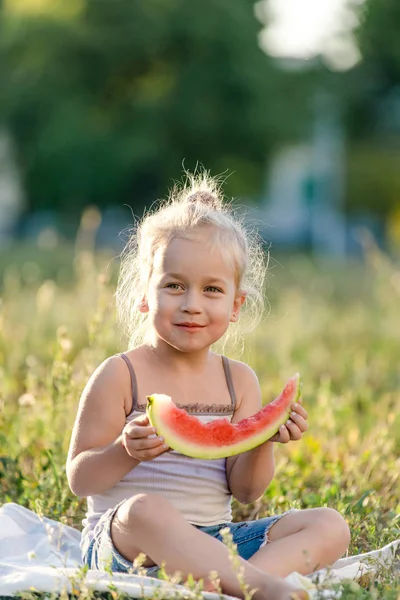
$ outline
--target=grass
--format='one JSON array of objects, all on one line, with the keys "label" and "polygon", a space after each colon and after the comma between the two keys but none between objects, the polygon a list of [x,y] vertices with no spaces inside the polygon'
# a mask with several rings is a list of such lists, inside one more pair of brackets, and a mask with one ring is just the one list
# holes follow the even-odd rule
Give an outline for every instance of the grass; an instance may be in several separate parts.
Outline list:
[{"label": "grass", "polygon": [[[338,264],[304,257],[283,257],[280,262],[271,261],[268,296],[270,309],[263,325],[247,338],[242,359],[248,361],[259,375],[265,402],[271,400],[291,374],[300,370],[304,388],[304,403],[309,413],[310,428],[302,441],[277,448],[277,474],[262,499],[253,505],[234,504],[235,520],[282,512],[291,507],[304,508],[322,506],[334,507],[346,517],[352,532],[350,554],[372,550],[400,537],[400,365],[400,266],[370,243],[366,247],[366,264]],[[0,255],[0,426],[0,504],[11,501],[79,529],[86,504],[72,495],[66,482],[65,463],[70,434],[80,394],[87,380],[97,365],[109,355],[126,349],[126,343],[116,326],[113,298],[118,265],[112,254],[95,254],[90,247],[58,247],[56,252],[26,248],[24,252],[3,251]],[[400,597],[399,583],[393,573],[382,572],[373,580],[347,586],[342,598],[395,600]],[[237,349],[229,355],[239,356]]]}]

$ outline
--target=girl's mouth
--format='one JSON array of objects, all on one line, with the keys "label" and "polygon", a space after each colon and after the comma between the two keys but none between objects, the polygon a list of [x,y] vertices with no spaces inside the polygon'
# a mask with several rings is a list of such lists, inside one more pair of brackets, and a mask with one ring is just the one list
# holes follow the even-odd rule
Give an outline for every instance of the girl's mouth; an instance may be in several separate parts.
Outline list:
[{"label": "girl's mouth", "polygon": [[198,330],[204,328],[204,327],[205,326],[194,323],[181,323],[175,325],[177,326],[184,329],[193,331]]}]

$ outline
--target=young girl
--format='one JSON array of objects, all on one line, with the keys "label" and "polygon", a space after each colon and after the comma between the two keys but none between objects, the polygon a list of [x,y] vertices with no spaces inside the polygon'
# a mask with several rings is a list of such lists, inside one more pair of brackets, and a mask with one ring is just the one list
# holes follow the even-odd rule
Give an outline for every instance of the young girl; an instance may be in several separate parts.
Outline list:
[{"label": "young girl", "polygon": [[163,562],[167,573],[175,572],[200,578],[210,587],[210,572],[217,571],[223,592],[238,597],[244,597],[219,530],[228,526],[238,550],[246,584],[256,590],[254,599],[288,600],[295,591],[300,599],[308,596],[304,591],[295,589],[282,579],[293,570],[305,574],[332,563],[346,551],[349,543],[349,532],[346,522],[335,510],[324,508],[291,511],[250,522],[232,523],[231,496],[243,503],[252,502],[263,494],[274,474],[273,443],[300,439],[307,426],[307,413],[300,404],[294,404],[290,419],[271,440],[250,451],[227,459],[203,460],[190,458],[168,449],[163,440],[150,425],[145,413],[147,395],[162,393],[169,394],[179,406],[206,422],[224,416],[234,423],[257,412],[261,406],[261,392],[256,374],[244,363],[226,358],[211,350],[212,345],[223,337],[231,323],[237,323],[243,306],[242,316],[252,315],[255,324],[262,308],[265,272],[262,247],[221,200],[214,181],[205,176],[192,179],[154,212],[146,215],[132,236],[123,254],[117,296],[118,313],[131,341],[129,351],[109,358],[96,370],[83,391],[71,441],[67,465],[68,482],[75,495],[87,497],[88,508],[82,535],[83,560],[93,569],[102,569],[111,562],[112,571],[132,572],[133,562],[140,553],[144,553],[146,573],[154,576]]}]

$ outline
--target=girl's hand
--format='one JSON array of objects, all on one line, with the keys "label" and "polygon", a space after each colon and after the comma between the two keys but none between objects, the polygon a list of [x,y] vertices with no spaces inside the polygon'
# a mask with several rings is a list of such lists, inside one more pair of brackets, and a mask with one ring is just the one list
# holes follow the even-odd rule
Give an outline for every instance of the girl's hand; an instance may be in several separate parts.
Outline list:
[{"label": "girl's hand", "polygon": [[141,462],[151,460],[162,454],[168,450],[167,446],[164,442],[163,438],[157,436],[155,428],[151,426],[147,416],[143,415],[134,419],[126,424],[122,432],[122,443],[127,453],[133,458]]},{"label": "girl's hand", "polygon": [[306,411],[300,403],[294,403],[292,406],[292,411],[288,420],[285,424],[280,426],[279,430],[275,435],[271,437],[269,441],[275,442],[286,443],[290,441],[296,441],[301,439],[302,435],[308,428],[307,421],[308,415]]}]

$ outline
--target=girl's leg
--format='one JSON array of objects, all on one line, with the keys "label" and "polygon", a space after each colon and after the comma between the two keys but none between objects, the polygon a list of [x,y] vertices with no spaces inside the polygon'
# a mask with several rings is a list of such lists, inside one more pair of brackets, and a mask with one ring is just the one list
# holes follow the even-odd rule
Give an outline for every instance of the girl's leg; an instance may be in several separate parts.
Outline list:
[{"label": "girl's leg", "polygon": [[268,534],[268,543],[257,552],[249,559],[250,563],[266,572],[285,577],[294,570],[302,574],[307,574],[331,564],[341,557],[347,549],[350,542],[350,533],[347,523],[339,513],[332,509],[326,508],[316,508],[303,510],[286,515],[272,526]]},{"label": "girl's leg", "polygon": [[[196,580],[201,578],[208,584],[210,572],[217,571],[223,592],[243,599],[243,594],[236,575],[231,565],[227,548],[218,540],[190,525],[179,512],[170,503],[160,496],[152,495],[138,495],[123,503],[117,511],[112,522],[111,531],[113,542],[119,552],[132,563],[141,551],[148,557],[143,566],[160,565],[164,562],[166,572],[170,574],[179,571],[185,578],[191,573]],[[241,558],[240,562],[244,569],[244,580],[250,589],[257,589],[253,599],[288,600],[295,597],[306,600],[308,596],[304,590],[297,590],[282,579],[267,574]]]}]

